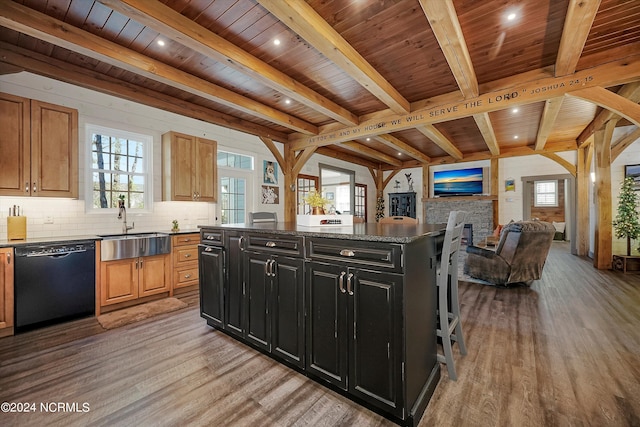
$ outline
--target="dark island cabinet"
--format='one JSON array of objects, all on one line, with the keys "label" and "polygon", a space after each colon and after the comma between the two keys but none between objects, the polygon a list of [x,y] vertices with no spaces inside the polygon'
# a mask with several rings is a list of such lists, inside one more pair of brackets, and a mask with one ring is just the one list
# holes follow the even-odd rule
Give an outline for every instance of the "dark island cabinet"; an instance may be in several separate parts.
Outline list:
[{"label": "dark island cabinet", "polygon": [[201,316],[206,319],[208,324],[219,328],[223,328],[224,318],[224,285],[225,281],[224,254],[224,249],[221,247],[201,244],[199,247],[199,275],[200,297],[200,304]]},{"label": "dark island cabinet", "polygon": [[243,236],[240,232],[234,231],[226,231],[224,237],[226,252],[225,268],[226,268],[224,303],[225,310],[224,321],[224,328],[227,332],[240,338],[245,337],[245,325],[244,321],[245,305],[245,295],[243,267]]},{"label": "dark island cabinet", "polygon": [[307,272],[307,339],[306,348],[307,372],[345,390],[363,400],[398,417],[403,417],[402,392],[402,312],[398,303],[402,297],[402,275],[384,273],[349,267],[345,264],[334,264],[319,262],[309,262]]},{"label": "dark island cabinet", "polygon": [[246,292],[246,332],[245,339],[250,343],[301,368],[304,362],[304,323],[303,319],[304,259],[268,254],[251,251],[246,251],[244,257],[244,268]]}]

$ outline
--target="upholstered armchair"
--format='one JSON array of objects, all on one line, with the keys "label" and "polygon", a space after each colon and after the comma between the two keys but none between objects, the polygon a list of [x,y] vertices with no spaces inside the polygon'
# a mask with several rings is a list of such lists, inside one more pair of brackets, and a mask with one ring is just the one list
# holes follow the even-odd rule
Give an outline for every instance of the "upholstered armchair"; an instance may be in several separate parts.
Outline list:
[{"label": "upholstered armchair", "polygon": [[533,220],[514,222],[506,225],[503,229],[496,247],[495,251],[473,246],[467,246],[467,258],[464,268],[464,272],[472,277],[500,285],[505,285],[522,282],[527,283],[540,278],[555,232],[555,228],[551,223]]}]

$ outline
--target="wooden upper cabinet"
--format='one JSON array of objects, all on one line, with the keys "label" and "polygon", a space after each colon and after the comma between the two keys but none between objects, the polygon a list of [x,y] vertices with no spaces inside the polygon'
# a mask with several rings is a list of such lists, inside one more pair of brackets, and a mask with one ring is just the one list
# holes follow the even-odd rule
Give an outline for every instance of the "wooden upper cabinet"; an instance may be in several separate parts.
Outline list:
[{"label": "wooden upper cabinet", "polygon": [[0,195],[58,197],[78,198],[78,114],[77,110],[33,100],[0,93],[0,127],[3,131],[0,137]]},{"label": "wooden upper cabinet", "polygon": [[163,188],[163,200],[184,201],[196,201],[215,202],[217,198],[216,156],[217,150],[217,145],[216,141],[206,139],[175,132],[168,132],[162,136]]}]

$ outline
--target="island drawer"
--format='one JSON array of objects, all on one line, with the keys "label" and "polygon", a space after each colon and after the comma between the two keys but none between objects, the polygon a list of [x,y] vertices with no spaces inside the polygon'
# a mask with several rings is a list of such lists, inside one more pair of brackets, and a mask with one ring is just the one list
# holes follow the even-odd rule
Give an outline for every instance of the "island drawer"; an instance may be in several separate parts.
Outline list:
[{"label": "island drawer", "polygon": [[201,233],[201,243],[210,245],[221,246],[223,245],[223,239],[224,235],[222,230],[210,230],[204,231],[204,229]]},{"label": "island drawer", "polygon": [[402,272],[402,245],[393,243],[375,242],[367,242],[320,238],[309,238],[307,241],[307,258],[314,261],[319,261],[344,262],[350,265],[366,267],[373,269],[384,269],[388,271]]},{"label": "island drawer", "polygon": [[244,249],[249,250],[258,250],[264,253],[282,254],[291,256],[304,257],[304,238],[301,236],[277,235],[269,235],[257,233],[249,233],[244,236]]}]

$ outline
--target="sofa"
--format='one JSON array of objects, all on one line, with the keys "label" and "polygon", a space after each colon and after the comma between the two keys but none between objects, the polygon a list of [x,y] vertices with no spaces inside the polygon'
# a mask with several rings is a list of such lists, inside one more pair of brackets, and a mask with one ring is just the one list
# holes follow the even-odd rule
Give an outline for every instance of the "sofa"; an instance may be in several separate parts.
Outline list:
[{"label": "sofa", "polygon": [[466,247],[467,257],[464,267],[464,272],[470,276],[479,279],[498,285],[506,285],[518,283],[530,284],[531,281],[540,279],[546,259],[550,249],[556,230],[552,224],[544,221],[531,220],[525,221],[512,222],[504,226],[501,232],[499,240],[494,250],[471,246]]}]

